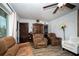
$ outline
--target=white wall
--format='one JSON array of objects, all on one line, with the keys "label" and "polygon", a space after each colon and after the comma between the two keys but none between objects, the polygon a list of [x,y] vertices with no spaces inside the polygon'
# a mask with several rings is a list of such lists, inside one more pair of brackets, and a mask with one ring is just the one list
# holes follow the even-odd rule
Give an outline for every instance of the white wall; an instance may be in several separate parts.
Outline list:
[{"label": "white wall", "polygon": [[20,19],[20,18],[16,13],[16,39],[18,44],[19,42],[19,22],[17,25],[17,21],[19,21]]},{"label": "white wall", "polygon": [[10,14],[9,13],[8,20],[8,35],[6,36],[13,36],[16,40],[16,42],[18,42],[17,37],[17,21],[19,20],[19,16],[14,12]]},{"label": "white wall", "polygon": [[13,34],[13,27],[14,17],[14,13],[12,13],[8,15],[8,35],[6,36],[12,36]]},{"label": "white wall", "polygon": [[[19,22],[24,23],[28,23],[29,25],[29,32],[32,32],[32,24],[37,22],[35,21],[37,20],[27,19],[20,19]],[[38,22],[44,24],[46,22],[43,21]]]},{"label": "white wall", "polygon": [[49,22],[49,32],[57,33],[55,34],[59,37],[62,37],[63,39],[63,30],[61,29],[61,25],[66,25],[65,32],[65,36],[67,41],[70,37],[71,36],[77,36],[77,10],[76,10],[72,12],[57,19],[53,20]]}]

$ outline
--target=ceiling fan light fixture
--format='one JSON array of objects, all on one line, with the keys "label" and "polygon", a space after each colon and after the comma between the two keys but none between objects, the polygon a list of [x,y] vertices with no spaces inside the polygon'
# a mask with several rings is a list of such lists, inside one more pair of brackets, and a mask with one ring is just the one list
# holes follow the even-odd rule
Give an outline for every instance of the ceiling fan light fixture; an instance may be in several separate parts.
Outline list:
[{"label": "ceiling fan light fixture", "polygon": [[58,6],[59,8],[63,6],[64,5],[66,4],[64,3],[59,3]]}]

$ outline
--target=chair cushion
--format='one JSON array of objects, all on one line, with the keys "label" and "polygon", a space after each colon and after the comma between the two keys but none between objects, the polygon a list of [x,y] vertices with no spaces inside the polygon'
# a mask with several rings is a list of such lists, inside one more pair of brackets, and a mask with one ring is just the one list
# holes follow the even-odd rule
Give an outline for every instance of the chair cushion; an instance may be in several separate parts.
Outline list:
[{"label": "chair cushion", "polygon": [[7,50],[8,49],[5,45],[1,39],[0,40],[0,55],[3,55]]},{"label": "chair cushion", "polygon": [[19,48],[28,47],[26,46],[31,46],[30,42],[24,42],[26,43],[22,43],[18,44]]},{"label": "chair cushion", "polygon": [[25,56],[32,55],[32,48],[29,44],[28,46],[20,48],[16,55],[19,56]]},{"label": "chair cushion", "polygon": [[9,37],[5,37],[2,39],[4,43],[8,48],[15,44],[16,43],[14,38],[10,36]]},{"label": "chair cushion", "polygon": [[10,47],[4,55],[7,56],[15,56],[17,52],[19,49],[19,48],[18,44],[14,44],[16,45],[13,45],[11,48]]}]

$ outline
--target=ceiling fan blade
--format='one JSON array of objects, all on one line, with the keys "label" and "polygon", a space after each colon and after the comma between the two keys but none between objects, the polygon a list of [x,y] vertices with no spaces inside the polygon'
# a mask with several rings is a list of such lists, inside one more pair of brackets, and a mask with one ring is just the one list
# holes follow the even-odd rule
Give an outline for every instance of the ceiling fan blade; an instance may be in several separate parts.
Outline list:
[{"label": "ceiling fan blade", "polygon": [[46,8],[56,5],[58,5],[58,3],[54,3],[56,4],[47,5],[49,6],[45,6],[42,8]]},{"label": "ceiling fan blade", "polygon": [[65,6],[71,9],[75,8],[76,6],[72,4],[68,3],[66,3]]},{"label": "ceiling fan blade", "polygon": [[58,6],[53,13],[54,15],[56,13],[59,8]]}]

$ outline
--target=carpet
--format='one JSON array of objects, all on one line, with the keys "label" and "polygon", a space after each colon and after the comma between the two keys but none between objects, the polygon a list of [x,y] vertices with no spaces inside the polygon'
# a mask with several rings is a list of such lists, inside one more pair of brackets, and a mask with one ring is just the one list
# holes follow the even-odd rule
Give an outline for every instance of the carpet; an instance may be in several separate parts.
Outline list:
[{"label": "carpet", "polygon": [[32,48],[33,50],[33,56],[73,56],[75,55],[65,50],[61,50],[63,49],[59,46],[53,46],[49,45],[49,46],[46,47],[48,48],[42,48],[38,49]]}]

